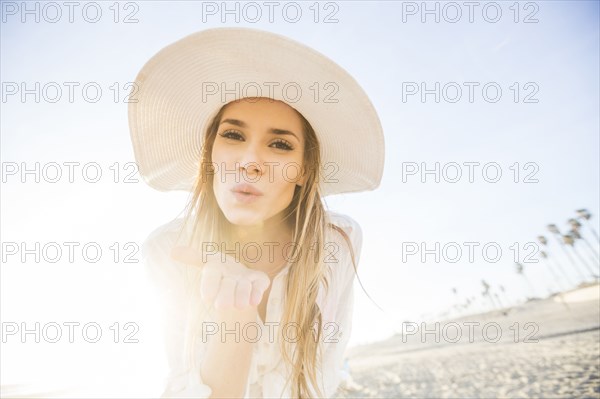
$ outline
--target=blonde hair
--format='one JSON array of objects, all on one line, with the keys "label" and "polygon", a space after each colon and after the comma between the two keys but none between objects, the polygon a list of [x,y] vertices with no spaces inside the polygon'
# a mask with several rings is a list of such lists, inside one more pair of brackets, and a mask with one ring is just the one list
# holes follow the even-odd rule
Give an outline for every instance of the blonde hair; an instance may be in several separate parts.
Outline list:
[{"label": "blonde hair", "polygon": [[[319,143],[315,131],[303,115],[296,111],[302,121],[305,144],[303,159],[307,178],[303,186],[296,186],[291,203],[284,211],[284,219],[293,229],[293,242],[297,250],[292,258],[285,285],[283,314],[280,326],[296,325],[298,333],[297,341],[292,344],[285,339],[279,340],[281,354],[292,373],[287,380],[286,387],[291,383],[291,393],[294,398],[311,398],[311,384],[316,391],[317,397],[323,397],[317,378],[316,371],[322,360],[321,334],[323,321],[321,313],[316,301],[321,285],[328,291],[330,278],[322,258],[328,226],[340,233],[347,242],[356,273],[356,260],[350,240],[344,231],[335,225],[326,223],[325,212],[318,183],[321,163]],[[211,153],[222,115],[229,104],[224,105],[214,117],[204,133],[199,175],[185,211],[185,225],[191,223],[193,227],[188,245],[198,248],[199,242],[227,242],[230,236],[230,226],[216,201],[213,189],[213,174],[205,167],[212,164]],[[184,350],[187,366],[198,371],[196,355],[197,334],[208,309],[204,306],[198,307],[200,301],[198,292],[200,273],[193,276],[187,274],[188,308],[188,320]]]}]

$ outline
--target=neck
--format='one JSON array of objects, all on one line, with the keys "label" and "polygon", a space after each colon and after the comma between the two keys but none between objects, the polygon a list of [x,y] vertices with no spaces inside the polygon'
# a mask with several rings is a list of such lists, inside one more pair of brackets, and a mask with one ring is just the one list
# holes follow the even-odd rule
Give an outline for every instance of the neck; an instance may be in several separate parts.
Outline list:
[{"label": "neck", "polygon": [[278,214],[258,225],[246,226],[232,225],[232,230],[234,242],[238,242],[241,253],[241,260],[247,267],[268,273],[275,273],[287,263],[285,255],[290,256],[292,248],[285,245],[292,241],[293,233],[292,226]]},{"label": "neck", "polygon": [[291,227],[287,221],[282,220],[281,215],[278,214],[266,220],[259,224],[248,226],[232,225],[232,231],[234,240],[238,242],[242,245],[252,242],[254,243],[273,242],[273,241],[278,242],[283,238],[291,237]]}]

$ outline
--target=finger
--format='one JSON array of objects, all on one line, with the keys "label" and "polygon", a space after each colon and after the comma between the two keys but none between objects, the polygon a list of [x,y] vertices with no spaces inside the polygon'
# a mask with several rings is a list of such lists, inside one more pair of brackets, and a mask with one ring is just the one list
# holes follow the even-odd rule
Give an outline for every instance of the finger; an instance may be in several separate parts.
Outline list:
[{"label": "finger", "polygon": [[238,309],[242,310],[247,308],[250,304],[250,297],[252,289],[252,283],[248,280],[242,279],[237,282],[235,293],[235,305]]},{"label": "finger", "polygon": [[171,257],[175,260],[182,263],[194,265],[198,266],[202,266],[206,263],[203,260],[202,253],[196,249],[186,246],[177,246],[172,249],[171,253]]},{"label": "finger", "polygon": [[267,274],[263,272],[257,271],[253,271],[255,272],[252,272],[249,279],[254,283],[252,284],[257,284],[256,287],[261,288],[265,290],[270,286],[271,282],[271,281]]},{"label": "finger", "polygon": [[259,275],[252,283],[252,290],[250,303],[253,307],[257,305],[261,302],[264,293],[271,283],[269,278],[266,275],[262,276]]},{"label": "finger", "polygon": [[215,300],[215,308],[220,309],[230,308],[234,306],[235,289],[236,289],[237,282],[235,279],[228,277],[223,277],[220,284],[219,291]]},{"label": "finger", "polygon": [[214,301],[219,291],[222,278],[222,274],[218,268],[207,267],[202,270],[201,283],[200,282],[201,299],[210,304]]}]

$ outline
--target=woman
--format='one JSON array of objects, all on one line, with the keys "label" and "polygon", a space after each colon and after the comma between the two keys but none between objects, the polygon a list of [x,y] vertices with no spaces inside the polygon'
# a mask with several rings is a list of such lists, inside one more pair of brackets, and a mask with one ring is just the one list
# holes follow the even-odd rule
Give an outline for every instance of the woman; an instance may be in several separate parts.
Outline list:
[{"label": "woman", "polygon": [[323,195],[370,190],[378,187],[383,169],[383,136],[377,115],[364,91],[346,71],[318,52],[282,36],[253,29],[221,28],[195,33],[165,48],[149,61],[136,78],[136,100],[130,104],[130,124],[134,150],[141,174],[149,185],[160,190],[191,190],[186,216],[160,227],[149,236],[143,247],[151,274],[165,294],[167,353],[171,370],[164,397],[332,397],[343,373],[343,356],[351,331],[353,284],[362,243],[361,227],[350,217],[323,209]]}]

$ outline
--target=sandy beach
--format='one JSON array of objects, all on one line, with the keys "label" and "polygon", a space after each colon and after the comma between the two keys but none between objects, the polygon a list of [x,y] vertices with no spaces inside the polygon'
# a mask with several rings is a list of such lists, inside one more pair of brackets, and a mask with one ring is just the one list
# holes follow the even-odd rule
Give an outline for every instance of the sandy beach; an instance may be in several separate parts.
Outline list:
[{"label": "sandy beach", "polygon": [[600,308],[599,301],[600,285],[594,284],[547,298],[530,301],[522,305],[486,313],[426,324],[406,323],[404,332],[382,342],[350,348],[348,357],[352,379],[338,390],[337,397],[345,398],[600,398]]}]

